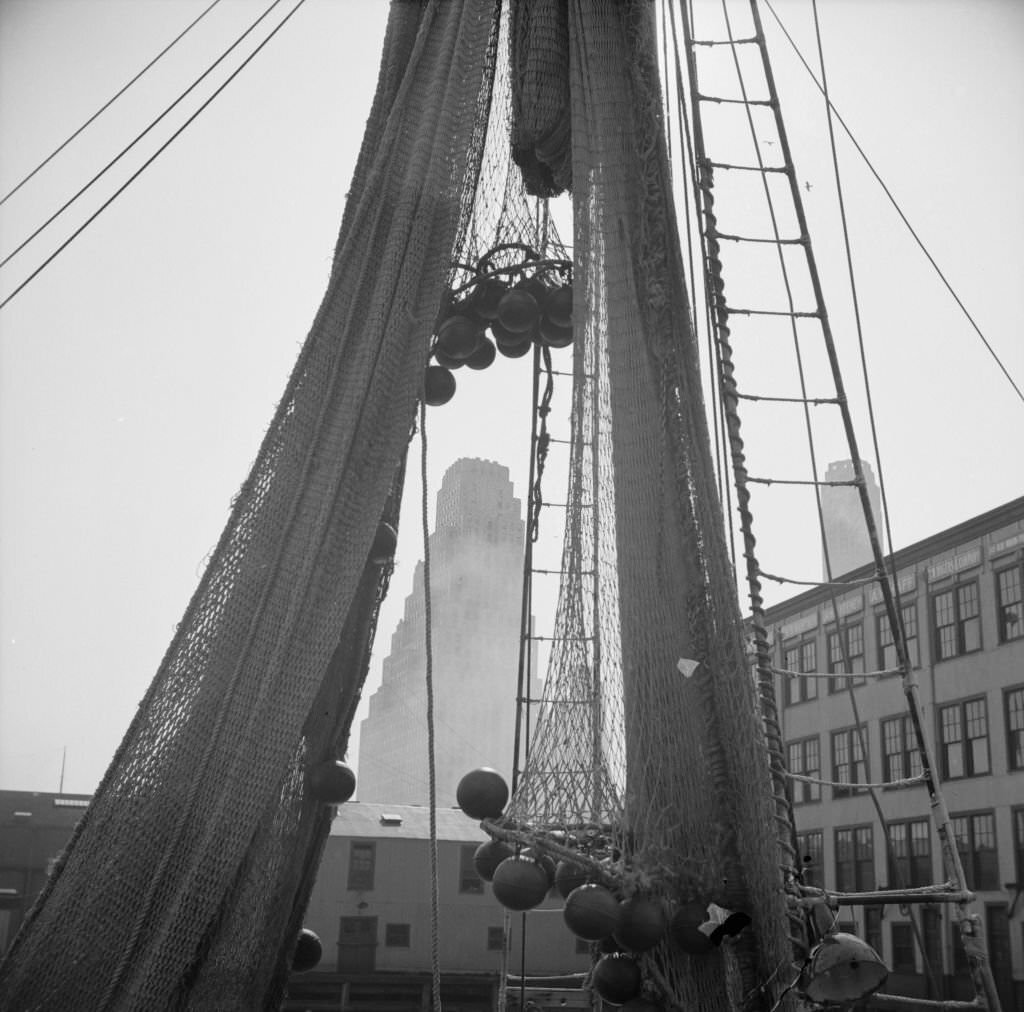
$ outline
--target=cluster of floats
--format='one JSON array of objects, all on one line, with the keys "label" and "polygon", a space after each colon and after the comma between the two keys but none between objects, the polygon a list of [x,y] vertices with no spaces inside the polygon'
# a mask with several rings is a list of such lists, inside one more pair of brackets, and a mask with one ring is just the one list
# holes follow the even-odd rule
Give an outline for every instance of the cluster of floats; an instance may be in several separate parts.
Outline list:
[{"label": "cluster of floats", "polygon": [[746,913],[729,910],[714,903],[686,902],[670,910],[662,898],[639,891],[625,896],[622,858],[605,828],[584,826],[579,832],[524,833],[502,816],[510,794],[506,783],[499,772],[483,766],[464,775],[457,788],[457,804],[467,816],[479,821],[492,838],[477,847],[473,862],[480,877],[491,884],[494,897],[508,910],[520,912],[535,908],[555,893],[564,900],[563,919],[570,933],[595,945],[597,958],[589,974],[589,985],[605,1002],[631,1012],[662,1012],[667,1007],[651,996],[638,957],[669,937],[685,952],[696,957],[712,952],[725,938],[740,933],[751,921]]},{"label": "cluster of floats", "polygon": [[498,354],[508,358],[520,358],[535,348],[567,348],[573,341],[572,262],[566,259],[544,258],[522,243],[505,243],[494,247],[474,265],[456,264],[457,281],[445,295],[435,326],[431,349],[432,363],[427,366],[424,386],[426,404],[440,406],[453,398],[457,386],[454,372],[464,366],[472,370],[484,370],[494,363]]}]

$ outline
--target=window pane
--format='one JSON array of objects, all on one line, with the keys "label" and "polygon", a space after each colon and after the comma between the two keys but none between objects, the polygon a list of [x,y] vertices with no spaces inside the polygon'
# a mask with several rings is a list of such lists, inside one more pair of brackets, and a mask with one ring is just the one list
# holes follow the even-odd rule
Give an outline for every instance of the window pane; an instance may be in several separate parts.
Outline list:
[{"label": "window pane", "polygon": [[1007,744],[1008,752],[1008,761],[1010,769],[1017,770],[1024,768],[1024,689],[1016,689],[1007,693],[1005,698],[1008,738]]},{"label": "window pane", "polygon": [[374,844],[352,842],[350,850],[350,859],[348,879],[348,889],[361,891],[366,890],[372,890],[374,886]]},{"label": "window pane", "polygon": [[957,651],[953,591],[948,591],[937,595],[934,599],[934,608],[936,639],[936,649],[939,660],[954,656]]},{"label": "window pane", "polygon": [[1024,608],[1022,608],[1022,595],[1021,570],[1015,567],[997,574],[999,638],[1003,642],[1024,636]]}]

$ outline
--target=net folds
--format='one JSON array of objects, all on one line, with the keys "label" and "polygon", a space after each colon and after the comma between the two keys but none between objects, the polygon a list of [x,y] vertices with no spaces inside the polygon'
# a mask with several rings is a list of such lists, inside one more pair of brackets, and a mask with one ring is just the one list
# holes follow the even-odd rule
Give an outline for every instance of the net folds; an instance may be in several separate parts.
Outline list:
[{"label": "net folds", "polygon": [[345,733],[363,676],[372,628],[387,572],[366,562],[378,521],[395,513],[401,466],[418,403],[431,330],[466,210],[462,189],[479,151],[493,69],[494,5],[470,0],[393,4],[375,98],[342,223],[328,288],[267,434],[207,569],[133,722],[61,860],[0,968],[0,1007],[27,1012],[187,1009],[246,1010],[279,1008],[291,948],[331,812],[306,795],[305,764],[323,758]]}]

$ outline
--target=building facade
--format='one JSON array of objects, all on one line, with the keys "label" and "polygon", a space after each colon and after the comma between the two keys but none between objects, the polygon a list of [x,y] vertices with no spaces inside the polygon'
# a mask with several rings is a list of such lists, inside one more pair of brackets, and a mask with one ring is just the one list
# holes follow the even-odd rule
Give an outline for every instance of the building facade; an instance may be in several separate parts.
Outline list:
[{"label": "building facade", "polygon": [[[927,737],[970,888],[978,895],[993,968],[1005,1008],[1024,1008],[1024,700],[1024,501],[1022,497],[896,553],[899,604],[919,693]],[[942,883],[945,875],[924,785],[876,791],[886,825],[877,816],[869,792],[846,784],[887,783],[915,776],[921,768],[900,678],[891,672],[896,666],[892,634],[869,566],[844,577],[855,589],[816,588],[768,610],[767,621],[777,667],[797,674],[780,678],[777,690],[789,772],[840,784],[834,787],[793,780],[798,837],[809,883],[842,892]],[[915,908],[923,954],[907,907],[842,907],[840,920],[881,952],[892,972],[885,991],[927,997],[971,998],[965,955],[949,909],[940,906]],[[831,680],[804,676],[811,672],[850,676]]]},{"label": "building facade", "polygon": [[[524,525],[520,500],[515,498],[507,467],[486,460],[460,459],[446,471],[438,494],[435,531],[430,536],[432,662],[436,743],[435,756],[438,805],[454,806],[457,783],[470,768],[492,766],[511,780],[522,601]],[[429,801],[426,767],[427,745],[425,667],[425,614],[423,564],[416,566],[413,587],[383,663],[381,684],[370,698],[368,715],[361,724],[358,764],[358,799],[364,802],[423,805]]]},{"label": "building facade", "polygon": [[0,791],[0,954],[6,951],[26,914],[45,883],[51,868],[68,841],[89,802],[88,795],[43,793],[19,791]]},{"label": "building facade", "polygon": [[[336,997],[363,988],[393,999],[403,987],[422,988],[430,976],[434,946],[451,999],[445,1001],[445,1008],[492,1009],[502,973],[519,973],[524,966],[529,976],[557,976],[589,970],[591,947],[571,934],[561,918],[562,898],[556,895],[535,910],[509,917],[474,868],[473,853],[487,838],[477,822],[453,807],[436,810],[439,915],[437,935],[432,928],[429,809],[425,807],[351,802],[338,807],[305,917],[305,925],[319,935],[325,954],[316,972],[294,977],[290,988],[296,1008],[302,1007],[301,995],[308,990]],[[553,1007],[590,1007],[590,998],[578,989],[560,994]],[[539,1008],[549,1004],[535,996]]]}]

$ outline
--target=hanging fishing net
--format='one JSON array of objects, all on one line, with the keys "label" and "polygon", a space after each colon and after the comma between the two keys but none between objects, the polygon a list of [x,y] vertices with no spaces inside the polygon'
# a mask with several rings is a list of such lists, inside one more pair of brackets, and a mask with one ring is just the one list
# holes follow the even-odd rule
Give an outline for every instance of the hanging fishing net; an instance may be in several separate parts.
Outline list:
[{"label": "hanging fishing net", "polygon": [[388,569],[367,562],[379,521],[397,514],[403,460],[422,383],[431,330],[461,236],[467,231],[486,129],[497,40],[494,4],[446,0],[442,3],[398,3],[391,8],[378,86],[346,207],[327,292],[250,475],[235,501],[229,522],[149,691],[66,851],[0,968],[0,1007],[21,1010],[277,1009],[331,810],[310,797],[304,771],[343,747]]},{"label": "hanging fishing net", "polygon": [[[666,940],[641,960],[654,993],[685,1008],[733,1009],[768,1001],[788,983],[791,950],[764,741],[723,532],[678,242],[661,118],[653,4],[577,0],[569,3],[566,64],[570,69],[576,318],[572,446],[563,578],[543,705],[523,777],[507,813],[508,823],[559,855],[579,854],[623,895],[654,895],[671,907],[717,905],[749,914],[753,925],[727,944],[693,956]],[[550,88],[561,95],[563,82],[556,76]]]},{"label": "hanging fishing net", "polygon": [[[563,579],[542,715],[506,824],[592,859],[628,893],[649,892],[675,904],[718,904],[750,914],[752,928],[701,958],[661,945],[643,957],[644,972],[666,1000],[708,1011],[772,1004],[790,957],[766,756],[725,547],[679,253],[660,110],[653,5],[647,0],[529,0],[501,13],[497,2],[403,2],[392,4],[376,95],[342,224],[328,290],[248,480],[152,685],[76,833],[0,968],[0,1006],[23,1011],[278,1008],[332,810],[311,794],[308,770],[343,753],[390,568],[370,551],[380,523],[397,519],[406,450],[438,322],[478,309],[489,280],[544,300],[574,283],[575,299],[573,425]],[[554,194],[572,185],[575,249],[570,264],[545,214],[530,209],[525,193]],[[518,354],[522,341],[507,336],[503,353]]]}]

